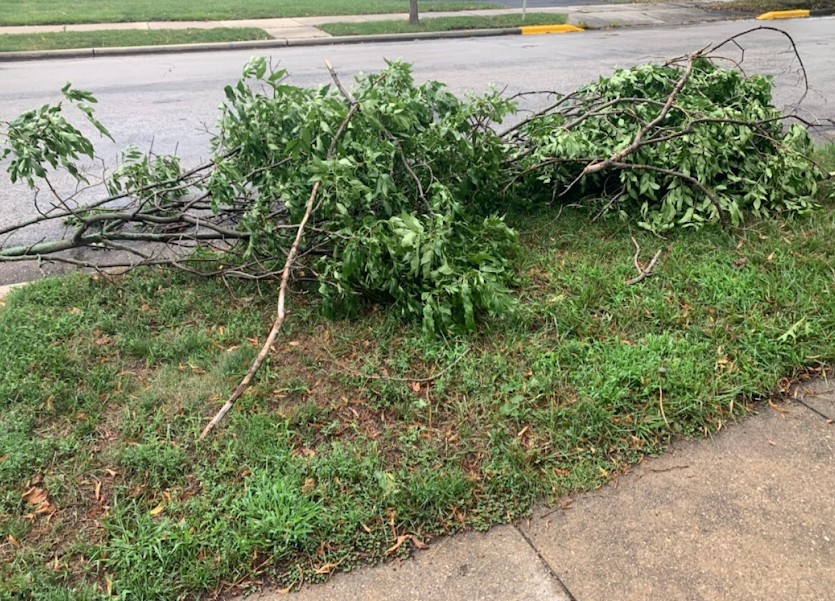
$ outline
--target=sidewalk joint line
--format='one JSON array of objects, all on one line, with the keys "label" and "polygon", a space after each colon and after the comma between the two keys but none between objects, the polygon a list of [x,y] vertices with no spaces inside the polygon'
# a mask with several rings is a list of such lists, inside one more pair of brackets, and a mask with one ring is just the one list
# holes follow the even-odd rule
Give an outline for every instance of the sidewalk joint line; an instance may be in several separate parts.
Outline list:
[{"label": "sidewalk joint line", "polygon": [[540,552],[528,535],[520,528],[518,524],[513,524],[514,527],[524,540],[535,553],[542,563],[546,568],[551,576],[557,583],[567,596],[570,601],[577,601],[577,600],[547,560]]}]

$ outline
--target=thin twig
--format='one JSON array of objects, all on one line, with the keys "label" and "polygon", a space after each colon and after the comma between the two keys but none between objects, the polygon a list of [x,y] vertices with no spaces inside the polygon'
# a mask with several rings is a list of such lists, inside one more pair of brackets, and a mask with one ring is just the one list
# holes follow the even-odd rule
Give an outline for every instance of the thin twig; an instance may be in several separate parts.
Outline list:
[{"label": "thin twig", "polygon": [[633,236],[632,241],[636,248],[635,254],[633,258],[633,263],[639,273],[638,276],[626,282],[626,285],[634,285],[640,282],[647,277],[655,274],[651,273],[657,262],[663,250],[664,249],[659,249],[648,264],[646,268],[642,269],[637,261],[641,251],[641,247]]},{"label": "thin twig", "polygon": [[313,204],[321,183],[317,181],[314,185],[306,206],[304,215],[298,227],[295,239],[285,262],[278,294],[277,316],[270,331],[266,341],[244,378],[227,401],[205,427],[200,436],[201,441],[225,415],[232,407],[234,403],[243,393],[247,389],[269,353],[285,317],[285,299],[287,286],[292,265],[295,260],[304,231],[305,226],[312,212]]},{"label": "thin twig", "polygon": [[337,88],[340,92],[346,99],[351,105],[355,105],[356,101],[350,94],[343,86],[340,81],[337,74],[332,65],[330,61],[326,59],[324,62]]}]

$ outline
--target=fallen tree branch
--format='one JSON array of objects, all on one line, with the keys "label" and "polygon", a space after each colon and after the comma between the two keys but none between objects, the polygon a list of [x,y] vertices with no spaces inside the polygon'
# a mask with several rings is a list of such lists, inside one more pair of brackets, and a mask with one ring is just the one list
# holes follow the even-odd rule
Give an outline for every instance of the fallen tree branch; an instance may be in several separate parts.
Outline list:
[{"label": "fallen tree branch", "polygon": [[266,341],[244,378],[227,401],[201,432],[200,441],[204,438],[226,414],[232,407],[235,402],[249,386],[266,358],[277,336],[279,330],[285,318],[285,297],[291,269],[296,257],[306,224],[312,211],[315,199],[321,183],[317,181],[314,185],[306,206],[304,216],[299,224],[295,238],[287,257],[282,274],[278,297],[277,315]]},{"label": "fallen tree branch", "polygon": [[[278,296],[277,314],[266,341],[248,371],[231,396],[205,427],[198,438],[202,441],[206,436],[226,414],[249,386],[270,352],[286,315],[285,308],[285,299],[291,270],[296,259],[307,222],[312,214],[315,200],[320,187],[320,181],[316,181],[305,207],[305,212],[298,226],[295,238],[286,259],[282,273]],[[353,102],[346,116],[334,136],[327,151],[327,158],[332,157],[338,141],[349,123],[360,107],[359,102]],[[381,81],[382,76],[376,80]],[[329,69],[333,72],[328,62]]]}]

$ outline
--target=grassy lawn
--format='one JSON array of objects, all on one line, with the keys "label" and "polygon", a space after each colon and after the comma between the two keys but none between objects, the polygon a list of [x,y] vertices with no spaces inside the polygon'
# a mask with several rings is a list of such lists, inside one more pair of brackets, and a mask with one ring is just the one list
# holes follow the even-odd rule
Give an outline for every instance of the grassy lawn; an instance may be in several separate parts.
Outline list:
[{"label": "grassy lawn", "polygon": [[478,17],[449,17],[427,18],[421,19],[419,26],[410,26],[407,21],[376,21],[361,23],[338,22],[320,25],[319,28],[334,36],[387,34],[392,33],[408,33],[474,29],[488,29],[518,27],[525,25],[540,25],[565,24],[565,15],[544,13],[530,13],[523,22],[520,15],[502,15]]},{"label": "grassy lawn", "polygon": [[[370,14],[408,12],[408,0],[251,0],[232,2],[221,0],[132,0],[128,2],[93,0],[0,0],[0,25],[60,24],[182,20],[194,20],[198,21],[282,17]],[[471,8],[496,8],[497,5],[468,0],[462,1],[453,0],[449,1],[422,1],[420,7],[421,11],[461,10]]]},{"label": "grassy lawn", "polygon": [[733,0],[730,2],[716,3],[707,7],[712,9],[745,12],[755,14],[759,14],[772,11],[803,9],[835,9],[835,0]]},{"label": "grassy lawn", "polygon": [[[680,231],[663,240],[612,219],[592,224],[588,212],[570,208],[508,217],[521,233],[524,249],[517,258],[519,307],[511,317],[483,324],[478,333],[451,339],[427,338],[380,306],[372,306],[357,320],[327,320],[303,292],[296,292],[276,351],[253,387],[205,442],[196,442],[201,428],[241,377],[260,345],[274,314],[273,286],[232,284],[152,270],[108,278],[81,275],[42,281],[11,293],[0,317],[0,599],[103,600],[117,594],[143,600],[242,588],[269,580],[284,586],[325,579],[331,572],[409,553],[415,543],[465,528],[480,529],[524,515],[534,502],[596,487],[646,455],[660,452],[674,436],[701,437],[748,411],[784,377],[835,361],[835,296],[832,285],[835,250],[835,207],[830,206],[803,220],[750,222],[743,229]],[[633,234],[644,249],[643,260],[663,248],[656,275],[633,287]],[[430,382],[401,381],[435,374]],[[830,170],[835,162],[835,147],[829,147]]]},{"label": "grassy lawn", "polygon": [[254,28],[191,29],[181,30],[132,30],[124,31],[108,30],[89,32],[72,32],[0,35],[0,51],[29,51],[83,48],[93,48],[183,44],[213,42],[222,42],[273,39],[264,30]]}]

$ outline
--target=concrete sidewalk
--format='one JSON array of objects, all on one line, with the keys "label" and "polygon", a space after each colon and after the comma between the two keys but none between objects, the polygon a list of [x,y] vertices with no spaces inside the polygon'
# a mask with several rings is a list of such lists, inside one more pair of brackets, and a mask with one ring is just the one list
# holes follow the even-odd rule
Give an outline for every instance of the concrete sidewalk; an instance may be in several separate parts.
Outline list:
[{"label": "concrete sidewalk", "polygon": [[[309,40],[331,38],[329,34],[317,28],[318,25],[335,22],[361,22],[385,20],[408,20],[408,14],[379,14],[373,15],[284,18],[229,21],[181,21],[28,26],[14,26],[0,27],[0,34],[42,33],[70,31],[123,30],[149,30],[199,28],[203,29],[237,27],[252,27],[262,29],[277,40]],[[593,28],[616,26],[678,25],[728,18],[728,13],[702,8],[708,1],[698,2],[631,4],[577,5],[529,9],[529,12],[538,12],[567,14],[569,24]],[[469,11],[421,13],[422,20],[448,16],[485,16],[509,14],[521,14],[521,9],[490,9]]]},{"label": "concrete sidewalk", "polygon": [[555,508],[540,508],[523,524],[499,526],[485,534],[469,533],[434,541],[412,559],[338,575],[326,584],[308,586],[289,596],[267,591],[247,596],[245,601],[325,601],[351,599],[377,600],[618,601],[729,599],[736,601],[772,599],[819,600],[835,598],[835,424],[835,382],[810,381],[798,389],[796,399],[779,405],[763,406],[758,414],[724,428],[711,440],[676,443],[668,453],[635,466],[630,473],[599,490],[565,499]]}]

